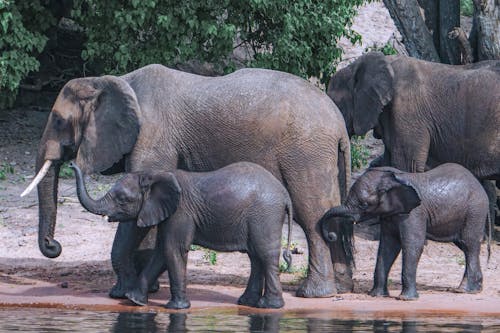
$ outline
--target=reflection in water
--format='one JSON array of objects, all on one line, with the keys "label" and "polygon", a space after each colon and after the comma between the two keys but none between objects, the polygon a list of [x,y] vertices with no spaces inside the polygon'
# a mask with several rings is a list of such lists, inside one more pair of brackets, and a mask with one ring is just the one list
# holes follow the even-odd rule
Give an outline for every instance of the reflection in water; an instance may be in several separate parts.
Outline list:
[{"label": "reflection in water", "polygon": [[284,314],[280,313],[272,313],[270,314],[254,314],[249,316],[249,332],[280,332],[280,320]]},{"label": "reflection in water", "polygon": [[419,318],[411,320],[375,320],[311,318],[311,313],[307,317],[278,312],[262,314],[238,314],[224,312],[164,313],[124,313],[30,309],[0,309],[0,332],[11,331],[34,332],[107,332],[119,333],[140,332],[219,332],[329,332],[401,332],[405,333],[422,332],[500,332],[500,318],[477,317],[443,318]]},{"label": "reflection in water", "polygon": [[128,332],[146,333],[151,332],[153,333],[158,331],[156,321],[155,322],[156,313],[119,313],[111,331],[115,333]]}]

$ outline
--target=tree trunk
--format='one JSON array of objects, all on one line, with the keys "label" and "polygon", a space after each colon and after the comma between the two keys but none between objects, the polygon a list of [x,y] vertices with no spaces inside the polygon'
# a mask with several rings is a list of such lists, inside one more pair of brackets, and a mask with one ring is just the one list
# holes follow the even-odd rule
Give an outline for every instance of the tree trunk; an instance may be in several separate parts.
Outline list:
[{"label": "tree trunk", "polygon": [[460,0],[439,0],[439,45],[436,45],[439,51],[440,58],[443,63],[454,64],[460,64],[461,60],[459,47],[457,39],[451,39],[448,34],[454,30],[454,29],[460,27]]},{"label": "tree trunk", "polygon": [[433,37],[427,28],[423,18],[420,12],[420,8],[415,0],[384,0],[384,3],[393,19],[396,26],[403,37],[403,42],[410,56],[429,61],[440,62],[440,58],[433,41]]},{"label": "tree trunk", "polygon": [[475,11],[473,21],[473,28],[469,40],[474,50],[476,61],[498,59],[500,59],[500,2],[497,0],[474,0]]},{"label": "tree trunk", "polygon": [[432,33],[433,43],[438,51],[440,46],[439,15],[439,0],[418,0],[419,5],[422,9],[424,11],[424,15],[425,23],[431,35]]}]

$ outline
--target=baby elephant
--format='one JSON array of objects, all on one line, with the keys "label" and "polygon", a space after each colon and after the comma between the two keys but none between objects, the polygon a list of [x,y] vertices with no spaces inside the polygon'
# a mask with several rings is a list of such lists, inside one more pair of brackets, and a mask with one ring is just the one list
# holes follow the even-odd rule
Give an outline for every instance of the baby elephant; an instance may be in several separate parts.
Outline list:
[{"label": "baby elephant", "polygon": [[101,200],[93,200],[88,195],[79,169],[73,164],[77,178],[77,189],[80,202],[88,210],[93,213],[108,216],[110,221],[137,223],[140,228],[158,225],[158,237],[154,255],[140,275],[138,285],[125,295],[137,305],[145,305],[148,300],[148,287],[167,269],[169,274],[171,298],[165,307],[175,309],[190,308],[190,303],[186,295],[186,269],[188,252],[192,243],[218,251],[240,251],[248,253],[251,263],[251,274],[245,291],[238,301],[239,304],[263,308],[281,308],[284,304],[278,271],[283,222],[288,214],[288,248],[283,254],[289,268],[292,262],[289,248],[291,231],[292,207],[288,192],[272,174],[256,164],[239,162],[211,172],[188,172],[180,170],[158,173],[130,173],[121,178]]},{"label": "baby elephant", "polygon": [[[452,242],[464,252],[466,260],[465,274],[457,291],[475,293],[482,291],[482,276],[479,259],[481,242],[489,212],[488,198],[482,186],[468,170],[457,164],[444,164],[424,173],[407,173],[391,167],[370,168],[352,185],[345,205],[330,209],[324,216],[321,222],[325,239],[335,239],[336,235],[328,231],[330,222],[353,221],[360,222],[379,217],[381,229],[380,240],[374,277],[374,286],[370,292],[371,296],[388,296],[387,281],[389,270],[402,249],[402,291],[398,299],[411,300],[419,298],[416,288],[416,270],[426,239],[442,242]],[[491,232],[491,220],[489,226]],[[490,250],[488,242],[488,254]]]}]

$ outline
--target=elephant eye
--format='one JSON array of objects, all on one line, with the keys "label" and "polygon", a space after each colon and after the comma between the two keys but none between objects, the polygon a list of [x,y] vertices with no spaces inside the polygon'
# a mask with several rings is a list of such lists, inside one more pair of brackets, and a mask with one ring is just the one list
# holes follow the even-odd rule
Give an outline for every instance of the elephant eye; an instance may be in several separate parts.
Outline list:
[{"label": "elephant eye", "polygon": [[361,202],[360,204],[360,208],[365,209],[369,207],[369,204],[366,202]]}]

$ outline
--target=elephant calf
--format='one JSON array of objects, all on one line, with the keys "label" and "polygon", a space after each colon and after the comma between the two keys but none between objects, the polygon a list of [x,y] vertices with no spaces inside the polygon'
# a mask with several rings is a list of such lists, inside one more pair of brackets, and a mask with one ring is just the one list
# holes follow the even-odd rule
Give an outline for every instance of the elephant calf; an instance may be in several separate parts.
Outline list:
[{"label": "elephant calf", "polygon": [[[332,208],[321,218],[324,237],[330,240],[336,239],[336,235],[328,231],[330,222],[348,221],[361,222],[378,217],[381,225],[380,240],[374,277],[374,286],[370,292],[371,296],[389,296],[387,285],[388,274],[393,263],[401,250],[403,257],[402,279],[403,289],[398,299],[411,300],[419,298],[416,288],[416,270],[426,239],[442,242],[452,242],[464,252],[466,260],[465,274],[457,291],[475,293],[482,291],[482,275],[479,259],[480,248],[485,224],[489,214],[488,197],[478,180],[465,168],[457,164],[447,163],[423,173],[407,173],[391,167],[370,168],[354,183],[348,195],[345,205]],[[490,251],[488,242],[488,257]],[[489,226],[491,232],[491,220]]]},{"label": "elephant calf", "polygon": [[288,193],[282,184],[267,170],[253,163],[239,162],[211,172],[189,172],[181,170],[161,173],[130,173],[120,179],[101,200],[93,200],[88,195],[79,168],[72,163],[76,175],[78,196],[82,205],[92,213],[108,216],[109,221],[137,223],[140,227],[158,226],[157,244],[152,258],[141,273],[136,288],[125,293],[129,299],[139,305],[146,305],[148,298],[148,289],[164,271],[168,270],[170,284],[171,298],[165,307],[176,309],[190,308],[190,303],[186,295],[186,269],[188,253],[191,243],[219,251],[240,251],[248,253],[251,263],[251,274],[245,291],[237,304],[266,308],[281,308],[284,304],[278,271],[282,226],[287,214],[289,223],[288,244],[284,257],[290,268],[291,256],[289,251],[292,215],[292,204]]}]

